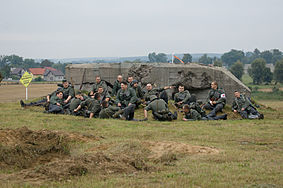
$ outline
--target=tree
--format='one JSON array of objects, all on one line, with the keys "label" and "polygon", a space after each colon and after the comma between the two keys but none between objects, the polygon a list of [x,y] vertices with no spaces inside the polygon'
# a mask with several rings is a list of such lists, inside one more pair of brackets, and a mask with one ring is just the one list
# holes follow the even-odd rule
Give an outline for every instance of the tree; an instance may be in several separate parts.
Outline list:
[{"label": "tree", "polygon": [[272,62],[272,53],[271,52],[267,50],[268,51],[263,51],[260,56],[262,58],[266,61],[267,64],[271,64]]},{"label": "tree", "polygon": [[52,67],[52,66],[54,63],[46,59],[42,61],[40,65],[42,66],[40,67]]},{"label": "tree", "polygon": [[273,49],[272,52],[272,58],[271,63],[275,65],[277,61],[281,60],[282,58],[283,60],[283,56],[281,51],[277,49]]},{"label": "tree", "polygon": [[276,65],[275,63],[274,76],[274,80],[278,82],[283,83],[283,59],[279,60],[281,61],[277,61]]},{"label": "tree", "polygon": [[204,55],[200,57],[198,62],[202,64],[207,64],[205,65],[212,64],[212,58],[208,57],[207,54],[204,54]]},{"label": "tree", "polygon": [[263,75],[263,81],[266,83],[271,83],[271,82],[273,78],[273,74],[270,69],[271,68],[265,67]]},{"label": "tree", "polygon": [[167,62],[167,55],[163,53],[156,54],[154,51],[153,53],[149,53],[148,58],[149,58],[149,62],[163,62],[163,63]]},{"label": "tree", "polygon": [[244,72],[244,67],[243,63],[242,63],[239,61],[238,61],[232,65],[230,69],[230,71],[234,76],[240,80],[241,80],[242,76]]},{"label": "tree", "polygon": [[190,62],[192,62],[192,56],[188,53],[184,54],[184,55],[182,59],[182,61],[186,64]]},{"label": "tree", "polygon": [[251,67],[248,72],[249,72],[250,75],[253,79],[253,83],[256,84],[261,84],[263,81],[263,77],[265,69],[266,61],[262,58],[258,58],[256,59],[252,62]]},{"label": "tree", "polygon": [[218,67],[222,67],[223,65],[222,61],[218,59],[216,59],[213,64],[214,66]]},{"label": "tree", "polygon": [[237,62],[238,60],[242,62],[242,61],[245,56],[244,52],[239,50],[234,50],[233,48],[230,52],[224,53],[221,57],[222,62],[223,62],[230,67],[233,63]]}]

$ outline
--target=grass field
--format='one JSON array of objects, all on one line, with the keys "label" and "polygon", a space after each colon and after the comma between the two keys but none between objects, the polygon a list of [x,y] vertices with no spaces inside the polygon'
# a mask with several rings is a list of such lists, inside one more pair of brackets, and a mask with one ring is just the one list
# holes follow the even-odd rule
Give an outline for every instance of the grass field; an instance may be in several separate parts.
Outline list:
[{"label": "grass field", "polygon": [[[43,109],[38,107],[22,109],[17,102],[0,102],[0,187],[127,187],[283,187],[283,181],[283,102],[266,100],[259,102],[267,106],[259,110],[265,114],[265,120],[232,120],[228,116],[228,121],[210,121],[182,122],[180,116],[177,121],[169,122],[158,122],[151,119],[146,122],[129,122],[117,120],[88,119],[64,115],[42,114]],[[48,156],[51,161],[41,161],[40,165],[24,167],[16,162],[12,163],[11,160],[5,159],[5,155],[21,157],[17,160],[31,163],[36,159],[25,153],[24,147],[33,143],[32,148],[42,143],[33,141],[47,135],[44,143],[48,144],[54,134],[46,131],[59,131],[73,138],[68,147],[63,147],[64,154],[53,153]],[[8,129],[16,129],[25,126],[32,131],[20,130],[15,133]],[[136,118],[142,118],[142,110],[138,109],[135,115]],[[63,143],[65,137],[59,135],[59,143]],[[3,161],[10,161],[9,167],[3,165]],[[23,136],[27,139],[22,146]],[[8,145],[13,150],[7,150]],[[226,107],[225,112],[231,111]],[[94,140],[89,135],[95,136]],[[85,167],[89,171],[84,171]]]}]

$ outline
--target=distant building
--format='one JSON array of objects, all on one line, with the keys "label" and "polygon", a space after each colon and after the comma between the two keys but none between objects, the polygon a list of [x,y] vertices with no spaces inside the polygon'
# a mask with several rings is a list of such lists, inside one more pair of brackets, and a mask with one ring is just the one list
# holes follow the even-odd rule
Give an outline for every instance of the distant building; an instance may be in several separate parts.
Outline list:
[{"label": "distant building", "polygon": [[29,73],[33,74],[33,79],[40,77],[43,79],[44,79],[44,74],[46,69],[44,68],[29,68],[28,71]]},{"label": "distant building", "polygon": [[20,79],[25,72],[26,71],[22,68],[11,68],[11,76],[13,76],[15,78]]},{"label": "distant building", "polygon": [[[244,64],[244,73],[247,74],[248,72],[248,68],[251,68],[251,64]],[[266,67],[269,68],[270,68],[271,72],[275,72],[274,71],[275,66],[272,64],[266,64]]]},{"label": "distant building", "polygon": [[60,81],[64,79],[64,74],[60,71],[56,69],[52,69],[54,68],[50,69],[45,69],[44,76],[44,80],[47,81]]}]

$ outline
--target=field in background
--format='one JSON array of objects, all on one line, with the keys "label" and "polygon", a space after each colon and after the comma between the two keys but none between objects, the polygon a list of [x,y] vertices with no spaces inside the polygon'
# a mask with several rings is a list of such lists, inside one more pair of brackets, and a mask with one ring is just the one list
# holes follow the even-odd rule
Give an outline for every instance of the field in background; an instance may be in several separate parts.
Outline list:
[{"label": "field in background", "polygon": [[[0,85],[0,103],[9,102],[15,102],[21,100],[25,100],[26,91],[24,86],[21,84],[17,84],[19,85]],[[32,99],[44,96],[46,96],[50,93],[56,90],[58,87],[56,83],[50,84],[37,84],[31,83],[28,88],[28,95],[29,99]]]}]

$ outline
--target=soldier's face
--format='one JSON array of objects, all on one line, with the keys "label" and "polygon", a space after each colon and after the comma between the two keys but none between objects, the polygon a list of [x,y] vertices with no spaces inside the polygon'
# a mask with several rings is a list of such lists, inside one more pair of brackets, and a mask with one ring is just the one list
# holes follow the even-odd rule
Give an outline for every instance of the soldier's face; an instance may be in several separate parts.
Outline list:
[{"label": "soldier's face", "polygon": [[103,91],[103,88],[98,88],[98,93],[103,93],[104,89]]},{"label": "soldier's face", "polygon": [[189,111],[189,109],[185,108],[183,108],[183,112],[186,113],[190,112]]},{"label": "soldier's face", "polygon": [[152,85],[151,84],[147,84],[146,88],[147,90],[151,90],[152,89]]},{"label": "soldier's face", "polygon": [[240,92],[235,92],[234,95],[237,99],[238,98],[240,97]]},{"label": "soldier's face", "polygon": [[211,88],[215,90],[217,89],[217,85],[215,83],[211,83]]},{"label": "soldier's face", "polygon": [[69,84],[68,82],[64,82],[63,85],[64,88],[66,88],[70,85]]},{"label": "soldier's face", "polygon": [[121,89],[126,90],[127,89],[127,85],[122,83],[121,85]]},{"label": "soldier's face", "polygon": [[133,77],[128,77],[128,82],[131,83],[133,81]]},{"label": "soldier's face", "polygon": [[119,82],[122,82],[123,77],[122,76],[118,76],[117,79]]},{"label": "soldier's face", "polygon": [[100,77],[97,77],[96,80],[97,83],[100,83],[101,79]]},{"label": "soldier's face", "polygon": [[57,94],[57,97],[61,99],[63,98],[63,93],[61,92]]},{"label": "soldier's face", "polygon": [[138,85],[138,83],[136,83],[132,86],[137,87]]},{"label": "soldier's face", "polygon": [[184,91],[184,87],[179,87],[179,92],[183,92]]}]

